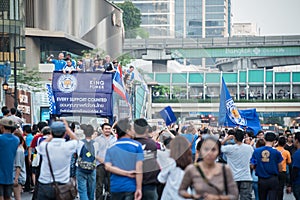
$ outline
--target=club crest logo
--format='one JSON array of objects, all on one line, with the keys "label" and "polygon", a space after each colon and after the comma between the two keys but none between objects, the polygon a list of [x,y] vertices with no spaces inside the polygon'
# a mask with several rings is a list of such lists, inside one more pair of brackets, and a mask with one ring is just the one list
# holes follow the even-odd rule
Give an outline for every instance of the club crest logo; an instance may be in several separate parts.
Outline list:
[{"label": "club crest logo", "polygon": [[65,93],[70,93],[74,91],[77,87],[77,79],[72,75],[68,74],[64,74],[59,77],[57,82],[57,86],[59,90]]},{"label": "club crest logo", "polygon": [[227,100],[226,103],[227,110],[228,116],[233,123],[238,124],[244,126],[246,126],[247,122],[246,119],[242,118],[237,108],[234,103],[234,102],[231,97],[231,99]]}]

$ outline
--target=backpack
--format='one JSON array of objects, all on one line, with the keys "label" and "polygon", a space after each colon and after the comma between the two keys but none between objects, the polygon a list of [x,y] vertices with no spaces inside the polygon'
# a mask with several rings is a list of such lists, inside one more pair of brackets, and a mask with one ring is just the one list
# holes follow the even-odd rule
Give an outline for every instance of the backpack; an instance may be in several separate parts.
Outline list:
[{"label": "backpack", "polygon": [[79,170],[85,173],[92,173],[93,171],[96,167],[96,162],[94,145],[94,141],[92,140],[88,142],[85,138],[84,140],[82,140],[84,143],[83,147],[82,147],[77,161]]}]

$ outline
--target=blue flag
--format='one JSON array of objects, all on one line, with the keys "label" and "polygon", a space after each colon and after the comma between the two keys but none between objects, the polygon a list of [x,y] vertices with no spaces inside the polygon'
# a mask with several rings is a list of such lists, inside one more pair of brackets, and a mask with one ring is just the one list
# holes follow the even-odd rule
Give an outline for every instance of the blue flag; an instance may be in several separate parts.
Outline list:
[{"label": "blue flag", "polygon": [[261,131],[261,127],[258,115],[257,114],[256,109],[238,110],[228,90],[225,82],[223,76],[222,78],[222,86],[220,98],[219,113],[219,126],[224,126],[233,127],[240,126],[241,128],[245,128],[249,131],[253,131],[255,136],[260,129]]},{"label": "blue flag", "polygon": [[164,120],[167,126],[177,121],[177,119],[173,111],[172,112],[172,108],[169,106],[165,107],[162,111],[161,109],[160,114]]},{"label": "blue flag", "polygon": [[53,94],[52,87],[50,84],[46,84],[48,97],[49,105],[50,105],[49,108],[49,114],[57,114],[55,99]]}]

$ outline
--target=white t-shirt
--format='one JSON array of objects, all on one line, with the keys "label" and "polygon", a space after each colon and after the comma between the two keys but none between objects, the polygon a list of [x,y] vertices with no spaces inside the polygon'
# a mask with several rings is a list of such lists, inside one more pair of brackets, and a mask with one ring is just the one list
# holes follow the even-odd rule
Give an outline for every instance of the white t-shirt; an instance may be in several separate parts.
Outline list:
[{"label": "white t-shirt", "polygon": [[236,144],[232,145],[226,145],[221,147],[221,150],[225,155],[227,159],[227,162],[232,171],[234,180],[237,181],[252,181],[252,177],[250,171],[250,160],[254,151],[252,146],[243,143],[240,145]]},{"label": "white t-shirt", "polygon": [[53,181],[48,162],[48,160],[46,152],[46,144],[48,144],[48,150],[51,164],[56,182],[62,183],[66,183],[69,182],[71,157],[75,152],[77,148],[79,143],[78,140],[71,140],[66,142],[64,138],[54,138],[49,142],[43,142],[38,146],[36,148],[38,153],[43,157],[43,161],[41,165],[41,170],[39,179],[38,179],[40,183],[47,184],[52,183]]}]

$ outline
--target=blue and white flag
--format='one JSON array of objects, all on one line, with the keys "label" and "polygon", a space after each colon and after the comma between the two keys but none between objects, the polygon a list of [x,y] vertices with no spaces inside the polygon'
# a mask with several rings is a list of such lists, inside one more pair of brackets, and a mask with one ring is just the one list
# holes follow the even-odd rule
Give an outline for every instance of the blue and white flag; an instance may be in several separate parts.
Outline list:
[{"label": "blue and white flag", "polygon": [[167,126],[168,126],[177,121],[177,119],[173,111],[172,112],[172,108],[169,106],[166,107],[162,110],[160,112],[161,117],[163,118]]},{"label": "blue and white flag", "polygon": [[47,91],[49,104],[50,105],[49,108],[49,114],[57,114],[55,99],[53,93],[51,84],[46,84]]},{"label": "blue and white flag", "polygon": [[234,127],[239,126],[249,131],[253,131],[255,135],[256,135],[259,130],[261,130],[261,128],[259,118],[257,114],[256,109],[238,110],[228,90],[225,82],[223,76],[222,78],[222,86],[220,98],[219,113],[219,126],[223,126]]}]

